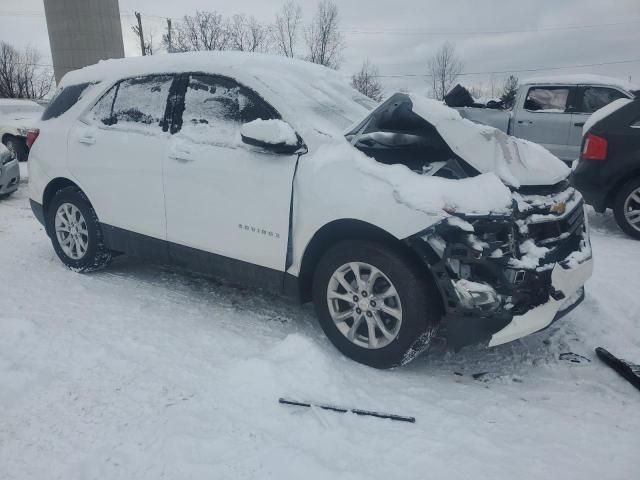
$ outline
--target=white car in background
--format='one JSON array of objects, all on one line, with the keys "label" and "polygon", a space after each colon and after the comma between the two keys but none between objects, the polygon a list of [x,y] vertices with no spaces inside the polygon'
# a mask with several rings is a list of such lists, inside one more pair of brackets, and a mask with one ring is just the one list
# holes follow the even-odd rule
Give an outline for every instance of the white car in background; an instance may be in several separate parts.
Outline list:
[{"label": "white car in background", "polygon": [[16,99],[0,99],[0,140],[2,144],[6,146],[19,161],[27,161],[29,150],[27,143],[27,135],[29,130],[35,127],[45,109],[36,102],[30,100]]},{"label": "white car in background", "polygon": [[18,161],[5,146],[0,145],[0,199],[5,198],[17,190],[20,180],[20,175]]},{"label": "white car in background", "polygon": [[32,138],[29,187],[32,211],[43,224],[61,261],[74,271],[87,272],[107,266],[115,251],[210,273],[234,282],[267,289],[305,302],[313,300],[323,330],[338,349],[357,361],[382,369],[406,363],[429,346],[435,335],[445,338],[454,349],[470,343],[502,344],[545,328],[584,299],[583,285],[592,272],[591,250],[581,195],[567,184],[568,168],[542,147],[461,118],[457,111],[419,96],[396,94],[379,106],[349,87],[337,72],[302,61],[255,54],[198,52],[107,61],[67,74]]}]

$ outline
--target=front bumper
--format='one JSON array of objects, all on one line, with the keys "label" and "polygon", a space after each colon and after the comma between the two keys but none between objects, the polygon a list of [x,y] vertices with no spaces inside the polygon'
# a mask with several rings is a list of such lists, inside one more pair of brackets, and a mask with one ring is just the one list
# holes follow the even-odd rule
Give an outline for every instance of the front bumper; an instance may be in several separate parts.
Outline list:
[{"label": "front bumper", "polygon": [[20,176],[18,160],[14,159],[3,165],[0,165],[0,195],[4,195],[9,194],[17,190],[19,184]]},{"label": "front bumper", "polygon": [[606,165],[600,165],[600,162],[588,161],[579,161],[575,169],[572,173],[570,179],[573,186],[580,191],[586,203],[594,207],[596,211],[601,213],[605,211],[608,206],[607,201],[610,189],[616,182],[606,170]]},{"label": "front bumper", "polygon": [[[457,349],[470,344],[500,345],[544,329],[570,311],[584,299],[584,285],[594,270],[587,222],[581,197],[577,194],[569,199],[562,214],[542,214],[548,207],[539,207],[529,215],[501,219],[489,217],[474,220],[466,216],[470,223],[447,220],[408,239],[408,243],[428,267],[440,292],[445,312],[440,325],[439,336],[443,337],[451,348]],[[511,241],[502,234],[505,228],[513,228]]]},{"label": "front bumper", "polygon": [[491,336],[488,346],[495,346],[507,343],[544,329],[552,323],[568,313],[584,299],[584,285],[591,276],[593,271],[593,259],[590,257],[581,263],[569,266],[561,264],[556,264],[551,273],[551,287],[563,295],[556,295],[557,301],[554,297],[550,297],[548,302],[533,308],[522,315],[514,316],[509,324]]}]

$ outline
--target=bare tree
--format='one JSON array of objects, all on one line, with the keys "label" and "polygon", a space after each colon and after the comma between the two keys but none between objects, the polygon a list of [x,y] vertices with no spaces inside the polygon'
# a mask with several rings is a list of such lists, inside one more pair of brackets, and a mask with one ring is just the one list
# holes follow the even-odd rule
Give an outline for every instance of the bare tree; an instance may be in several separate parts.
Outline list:
[{"label": "bare tree", "polygon": [[53,84],[53,76],[50,68],[41,65],[41,55],[37,50],[28,47],[22,52],[7,43],[0,41],[0,98],[21,98],[42,99],[49,93]]},{"label": "bare tree", "polygon": [[383,95],[383,88],[381,84],[378,80],[379,71],[377,66],[373,65],[367,58],[363,63],[360,71],[353,75],[351,81],[353,88],[370,98],[378,102],[382,101]]},{"label": "bare tree", "polygon": [[309,61],[336,69],[339,67],[342,60],[342,51],[344,47],[344,39],[342,34],[339,30],[339,18],[337,6],[330,0],[322,0],[319,4],[315,15],[306,33],[306,39],[308,47],[308,54],[307,58]]},{"label": "bare tree", "polygon": [[141,14],[138,12],[134,12],[137,20],[137,25],[132,26],[131,29],[138,39],[140,43],[141,53],[143,56],[148,55],[153,55],[155,48],[154,39],[153,41],[155,32],[151,29],[147,34],[143,30]]},{"label": "bare tree", "polygon": [[180,23],[177,24],[173,30],[172,43],[173,50],[179,52],[209,50],[223,50],[228,47],[230,38],[228,22],[225,21],[222,15],[215,12],[203,12],[197,11],[193,16],[185,15]]},{"label": "bare tree", "polygon": [[282,6],[281,10],[276,15],[276,21],[274,29],[275,44],[276,50],[279,54],[292,58],[295,56],[295,48],[298,37],[302,19],[302,12],[301,7],[297,5],[291,0]]},{"label": "bare tree", "polygon": [[269,27],[258,22],[253,16],[249,17],[243,14],[235,14],[228,23],[229,44],[229,48],[234,50],[254,52],[264,52],[269,51],[271,35],[270,37]]},{"label": "bare tree", "polygon": [[445,42],[436,53],[428,62],[428,73],[430,77],[433,97],[439,100],[443,100],[445,96],[453,85],[455,81],[462,71],[464,64],[460,61],[455,52],[455,45],[449,42]]}]

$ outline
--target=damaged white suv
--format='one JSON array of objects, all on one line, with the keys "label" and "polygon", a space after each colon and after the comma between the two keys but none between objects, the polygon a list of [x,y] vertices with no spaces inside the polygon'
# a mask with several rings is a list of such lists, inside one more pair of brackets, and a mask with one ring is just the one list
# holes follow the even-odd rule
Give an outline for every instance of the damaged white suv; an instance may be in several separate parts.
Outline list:
[{"label": "damaged white suv", "polygon": [[583,285],[592,272],[591,250],[581,196],[567,182],[568,168],[543,148],[468,121],[438,102],[398,93],[378,107],[348,87],[336,72],[300,61],[260,55],[232,53],[192,53],[107,61],[66,75],[32,139],[29,188],[33,213],[45,226],[58,257],[73,270],[87,272],[106,266],[114,254],[123,253],[211,273],[231,281],[283,293],[303,302],[313,300],[322,328],[337,348],[352,359],[381,369],[406,363],[428,347],[435,336],[445,338],[454,349],[471,343],[502,344],[542,329],[577,305],[584,297]]}]

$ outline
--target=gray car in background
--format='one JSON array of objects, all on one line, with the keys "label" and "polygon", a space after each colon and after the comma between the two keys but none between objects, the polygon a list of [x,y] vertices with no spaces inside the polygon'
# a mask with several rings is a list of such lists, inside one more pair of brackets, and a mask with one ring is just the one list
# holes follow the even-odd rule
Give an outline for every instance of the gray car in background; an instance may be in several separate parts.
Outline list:
[{"label": "gray car in background", "polygon": [[0,198],[4,198],[17,190],[19,184],[20,176],[18,160],[4,145],[0,144]]},{"label": "gray car in background", "polygon": [[625,98],[633,99],[640,92],[640,87],[618,79],[593,75],[566,75],[554,77],[531,79],[524,82],[519,88],[512,109],[463,107],[456,108],[463,117],[475,122],[492,126],[514,136],[540,144],[568,164],[579,157],[583,126],[592,113],[618,99]]}]

